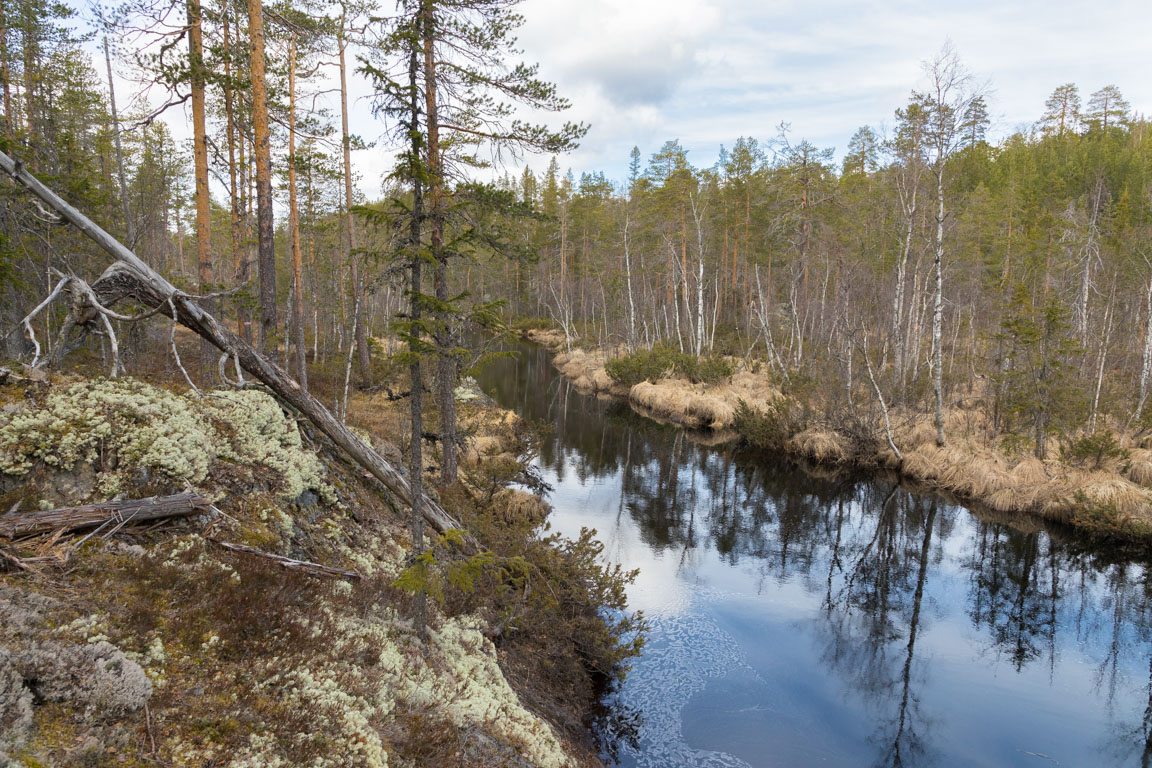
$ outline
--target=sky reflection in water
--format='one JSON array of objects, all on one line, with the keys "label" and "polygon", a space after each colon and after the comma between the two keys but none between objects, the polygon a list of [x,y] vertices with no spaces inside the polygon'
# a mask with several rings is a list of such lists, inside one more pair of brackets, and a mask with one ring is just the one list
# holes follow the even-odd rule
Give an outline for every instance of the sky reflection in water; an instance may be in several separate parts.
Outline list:
[{"label": "sky reflection in water", "polygon": [[519,358],[498,360],[480,375],[482,385],[500,404],[553,426],[538,460],[546,480],[554,486],[552,528],[574,536],[583,525],[596,528],[610,558],[641,573],[629,593],[632,607],[644,610],[654,626],[649,644],[618,697],[642,716],[638,746],[621,745],[621,765],[672,768],[680,766],[1152,766],[1152,619],[1146,566],[1097,550],[1081,550],[1043,531],[1025,534],[938,499],[914,496],[884,483],[815,478],[780,460],[694,444],[688,434],[642,419],[625,406],[578,394],[553,370],[543,350],[524,344]]}]

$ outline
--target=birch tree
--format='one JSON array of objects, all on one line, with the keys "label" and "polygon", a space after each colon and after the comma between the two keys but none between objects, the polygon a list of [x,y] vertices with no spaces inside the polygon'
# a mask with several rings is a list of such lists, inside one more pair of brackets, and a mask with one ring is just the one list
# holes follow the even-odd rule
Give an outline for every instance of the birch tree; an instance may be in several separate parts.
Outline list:
[{"label": "birch tree", "polygon": [[926,91],[919,96],[930,106],[928,136],[933,158],[931,169],[935,183],[935,235],[933,243],[933,274],[935,278],[932,314],[932,361],[934,412],[937,446],[944,446],[943,340],[945,225],[948,215],[945,194],[947,163],[960,146],[962,137],[961,125],[968,106],[980,94],[974,89],[972,76],[962,63],[949,42],[933,60],[924,64],[928,82]]}]

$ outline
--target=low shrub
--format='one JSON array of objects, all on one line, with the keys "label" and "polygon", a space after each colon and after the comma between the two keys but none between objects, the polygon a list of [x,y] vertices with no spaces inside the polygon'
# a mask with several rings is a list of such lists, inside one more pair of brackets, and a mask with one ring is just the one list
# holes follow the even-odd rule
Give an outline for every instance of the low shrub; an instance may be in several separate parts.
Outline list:
[{"label": "low shrub", "polygon": [[769,409],[763,410],[750,406],[742,398],[737,405],[734,418],[734,427],[744,441],[757,448],[781,448],[793,432],[791,414],[786,401],[780,401]]},{"label": "low shrub", "polygon": [[710,357],[691,358],[695,364],[695,375],[688,374],[695,383],[707,383],[711,384],[718,383],[732,376],[735,371],[734,365],[724,357],[716,356],[708,356]]},{"label": "low shrub", "polygon": [[724,357],[716,356],[697,357],[665,346],[657,346],[647,350],[641,350],[608,362],[605,367],[606,372],[617,383],[630,387],[643,381],[657,382],[660,378],[673,374],[684,376],[694,383],[714,384],[726,379],[735,373],[734,365]]},{"label": "low shrub", "polygon": [[513,320],[509,326],[512,331],[522,332],[532,330],[550,330],[556,328],[556,324],[551,318],[545,317],[520,317]]},{"label": "low shrub", "polygon": [[658,346],[648,350],[643,350],[609,361],[605,366],[606,373],[617,383],[629,387],[644,381],[656,381],[674,370],[676,352],[667,347]]},{"label": "low shrub", "polygon": [[1128,451],[1120,446],[1114,434],[1109,431],[1102,431],[1073,440],[1062,449],[1062,459],[1070,464],[1081,465],[1091,463],[1093,469],[1100,469],[1105,462],[1114,459],[1124,460],[1128,458]]}]

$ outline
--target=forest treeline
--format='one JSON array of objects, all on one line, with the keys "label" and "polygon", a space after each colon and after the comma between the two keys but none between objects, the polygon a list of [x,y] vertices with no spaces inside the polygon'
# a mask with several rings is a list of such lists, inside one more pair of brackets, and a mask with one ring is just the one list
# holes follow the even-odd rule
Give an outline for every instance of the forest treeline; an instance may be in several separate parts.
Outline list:
[{"label": "forest treeline", "polygon": [[[507,102],[560,111],[568,104],[527,65],[506,65],[517,18],[493,2],[317,5],[224,2],[126,6],[98,14],[88,33],[66,7],[41,0],[3,0],[0,34],[5,147],[31,170],[189,293],[218,294],[213,310],[306,382],[308,366],[358,361],[355,379],[370,381],[371,337],[416,331],[438,348],[437,379],[453,382],[462,365],[460,324],[501,299],[508,317],[541,318],[587,344],[630,351],[664,344],[693,355],[757,356],[793,389],[816,388],[842,408],[865,398],[935,413],[941,440],[944,409],[969,396],[984,400],[996,434],[1016,435],[1044,456],[1049,435],[1102,425],[1142,426],[1152,365],[1152,269],[1147,246],[1152,220],[1152,160],[1148,124],[1111,84],[1083,96],[1074,83],[1057,86],[1033,126],[991,142],[989,100],[949,48],[936,57],[884,132],[866,125],[855,132],[843,157],[794,136],[786,124],[722,148],[712,164],[699,166],[678,141],[668,141],[646,158],[634,148],[626,181],[613,183],[603,172],[567,173],[555,157],[543,174],[505,171],[490,185],[494,157],[569,150],[586,130],[570,123],[555,131],[515,121]],[[27,354],[28,334],[16,326],[64,272],[98,274],[101,262],[92,246],[7,184],[0,191],[0,275],[8,356]],[[349,129],[348,88],[352,77],[370,81],[382,137],[371,149]],[[398,158],[382,201],[365,200],[352,159],[358,152],[390,152]],[[449,46],[479,50],[474,67],[425,71],[424,40]],[[191,122],[192,146],[175,139],[166,123],[183,109]],[[62,308],[36,318],[51,346]],[[115,94],[113,71],[143,84],[138,93]],[[428,288],[424,321],[406,297]],[[429,266],[413,285],[410,267],[421,260]],[[450,410],[447,384],[440,385],[440,405]],[[198,375],[214,376],[208,356]],[[422,26],[434,8],[435,30]]]},{"label": "forest treeline", "polygon": [[667,141],[645,161],[634,148],[627,183],[617,188],[600,173],[562,174],[555,161],[540,178],[527,169],[515,183],[524,199],[547,217],[527,234],[541,261],[489,281],[483,291],[507,298],[517,315],[542,317],[590,345],[634,350],[663,344],[677,352],[761,357],[779,380],[841,408],[882,397],[887,407],[904,406],[937,413],[967,398],[983,402],[994,434],[1012,436],[1044,457],[1050,436],[1103,426],[1144,427],[1152,351],[1149,318],[1152,307],[1152,140],[1147,119],[1133,114],[1116,86],[1106,86],[1083,98],[1074,83],[1056,87],[1033,125],[995,143],[988,139],[990,106],[949,51],[927,66],[928,87],[897,107],[888,133],[866,125],[856,131],[840,164],[831,150],[792,136],[786,123],[767,141],[741,136],[710,165],[696,167],[679,141]]}]

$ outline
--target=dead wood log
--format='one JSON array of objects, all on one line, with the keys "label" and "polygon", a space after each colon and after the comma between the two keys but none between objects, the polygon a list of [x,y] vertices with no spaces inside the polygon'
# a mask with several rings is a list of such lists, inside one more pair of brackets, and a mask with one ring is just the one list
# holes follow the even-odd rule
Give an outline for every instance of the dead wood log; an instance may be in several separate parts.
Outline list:
[{"label": "dead wood log", "polygon": [[[223,353],[234,358],[243,369],[260,381],[302,414],[405,504],[412,502],[408,480],[403,474],[332,415],[320,401],[302,389],[286,372],[264,357],[195,302],[194,298],[180,291],[125,246],[39,181],[18,162],[0,151],[0,168],[94,241],[116,261],[92,287],[102,304],[109,306],[117,299],[131,298],[150,308],[157,308],[213,344]],[[420,506],[427,522],[439,532],[463,527],[434,500],[424,495]]]},{"label": "dead wood log", "polygon": [[362,579],[362,575],[354,571],[344,570],[307,561],[303,561],[274,554],[243,545],[220,541],[213,539],[214,543],[227,550],[260,557],[274,561],[287,570],[299,571],[313,576],[335,578],[342,578],[358,580]]},{"label": "dead wood log", "polygon": [[119,526],[210,512],[213,508],[210,500],[196,494],[187,492],[169,496],[155,497],[133,500],[114,501],[41,511],[16,512],[0,515],[0,536],[10,539],[60,530],[73,531],[109,524]]}]

